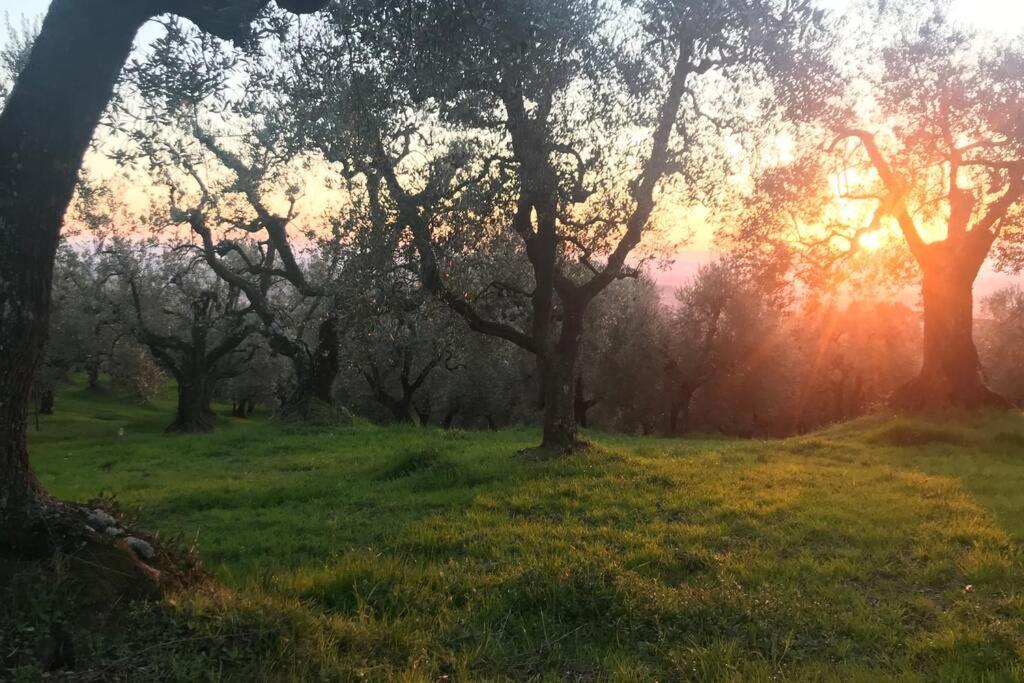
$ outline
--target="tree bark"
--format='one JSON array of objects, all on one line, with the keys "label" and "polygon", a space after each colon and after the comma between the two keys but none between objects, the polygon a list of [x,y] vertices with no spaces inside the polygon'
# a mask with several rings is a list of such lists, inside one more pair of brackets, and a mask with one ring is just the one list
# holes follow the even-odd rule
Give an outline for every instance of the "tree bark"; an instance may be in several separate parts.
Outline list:
[{"label": "tree bark", "polygon": [[584,305],[576,305],[571,299],[563,302],[563,320],[558,340],[551,350],[541,358],[544,403],[543,434],[540,450],[554,455],[570,453],[580,445],[577,438],[577,424],[575,410],[576,369],[583,326]]},{"label": "tree bark", "polygon": [[929,411],[952,407],[970,409],[982,407],[1008,407],[1008,401],[990,390],[983,382],[978,354],[973,338],[973,283],[978,269],[966,266],[954,258],[931,260],[921,264],[923,272],[922,301],[924,319],[923,332],[923,364],[918,376],[894,393],[890,404],[899,409],[913,411]]},{"label": "tree bark", "polygon": [[86,365],[87,377],[87,387],[91,390],[96,390],[99,386],[100,362],[90,358]]},{"label": "tree bark", "polygon": [[683,385],[679,389],[671,406],[669,412],[669,433],[673,435],[685,434],[689,429],[690,409],[695,388],[693,388],[688,385]]},{"label": "tree bark", "polygon": [[310,394],[314,399],[330,405],[334,403],[333,389],[339,369],[339,339],[337,321],[335,316],[328,316],[321,324],[318,330],[318,340],[312,364],[310,382]]},{"label": "tree bark", "polygon": [[585,398],[585,388],[582,375],[578,373],[575,386],[574,408],[576,420],[579,426],[585,429],[589,426],[588,413],[591,408],[598,403],[597,399],[593,397],[589,399]]},{"label": "tree bark", "polygon": [[167,432],[188,433],[203,433],[212,431],[214,427],[214,415],[210,406],[213,387],[208,372],[204,370],[197,370],[178,382],[178,396],[176,414],[174,420],[167,428]]},{"label": "tree bark", "polygon": [[[31,388],[46,337],[49,321],[53,265],[63,217],[70,202],[83,158],[141,25],[152,15],[181,11],[208,30],[223,28],[222,37],[248,23],[267,1],[227,2],[119,0],[52,0],[37,39],[0,116],[0,547],[20,546],[39,541],[33,530],[45,521],[39,513],[47,499],[28,462],[26,437]],[[281,6],[297,13],[321,8],[326,0],[279,0]]]},{"label": "tree bark", "polygon": [[374,386],[374,392],[378,401],[388,410],[394,422],[398,423],[419,424],[425,424],[414,406],[414,391],[407,385],[402,386],[402,395],[398,398],[393,397],[382,385]]},{"label": "tree bark", "polygon": [[55,397],[53,389],[47,389],[42,391],[40,395],[39,414],[44,415],[54,415],[54,409]]},{"label": "tree bark", "polygon": [[0,353],[0,546],[23,515],[44,493],[29,464],[26,442],[27,419],[31,387],[47,334],[53,265],[64,213],[71,200],[81,162],[139,28],[147,17],[146,10],[118,0],[53,0],[29,58],[0,117]]},{"label": "tree bark", "polygon": [[304,420],[310,418],[312,406],[316,403],[331,406],[335,404],[333,389],[340,368],[338,322],[336,316],[329,316],[319,325],[317,343],[311,358],[297,343],[290,353],[296,375],[296,387],[280,411],[282,418]]}]

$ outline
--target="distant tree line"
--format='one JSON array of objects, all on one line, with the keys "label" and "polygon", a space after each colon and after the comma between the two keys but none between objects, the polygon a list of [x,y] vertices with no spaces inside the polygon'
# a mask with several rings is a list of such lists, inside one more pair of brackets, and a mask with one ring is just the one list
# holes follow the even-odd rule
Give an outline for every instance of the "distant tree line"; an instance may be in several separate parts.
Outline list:
[{"label": "distant tree line", "polygon": [[[885,405],[891,394],[911,379],[920,363],[921,318],[909,305],[879,299],[829,303],[809,298],[791,302],[763,282],[752,281],[728,260],[703,265],[686,285],[666,293],[646,274],[614,283],[589,314],[574,386],[576,415],[584,428],[652,435],[715,433],[738,436],[781,436],[860,416]],[[211,400],[222,401],[225,413],[243,419],[256,411],[293,420],[292,402],[299,377],[291,358],[276,351],[252,311],[239,305],[239,296],[200,259],[184,257],[187,251],[114,239],[58,252],[51,334],[34,394],[38,411],[52,413],[56,383],[83,372],[88,388],[103,392],[111,383],[144,403],[172,383],[179,393],[177,414],[168,420],[170,430],[203,431],[213,428]],[[460,317],[435,300],[409,271],[358,271],[360,307],[350,307],[326,350],[338,366],[324,397],[334,411],[307,415],[308,420],[344,420],[348,412],[379,422],[482,430],[539,423],[542,418],[542,388],[530,355],[499,340],[474,334]],[[1019,360],[1024,330],[1024,294],[1008,287],[985,298],[977,325],[982,368],[987,382],[1014,403],[1024,402],[1024,381]],[[275,333],[319,343],[319,328],[304,315],[283,322]],[[309,253],[303,262],[314,271],[321,267]]]}]

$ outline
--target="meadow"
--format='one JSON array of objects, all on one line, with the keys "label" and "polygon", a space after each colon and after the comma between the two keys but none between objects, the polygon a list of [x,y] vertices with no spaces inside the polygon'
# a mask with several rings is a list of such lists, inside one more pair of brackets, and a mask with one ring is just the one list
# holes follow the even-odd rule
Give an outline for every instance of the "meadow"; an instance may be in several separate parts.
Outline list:
[{"label": "meadow", "polygon": [[[871,416],[798,438],[770,441],[709,438],[661,439],[590,433],[587,452],[551,462],[521,462],[514,454],[539,439],[534,431],[467,432],[359,423],[349,428],[297,427],[269,420],[220,418],[215,434],[167,437],[170,397],[145,407],[74,383],[58,395],[56,416],[42,418],[30,436],[34,465],[48,489],[60,497],[84,501],[111,494],[136,525],[195,552],[214,580],[155,605],[111,606],[77,654],[79,671],[98,680],[598,680],[878,680],[995,681],[1024,679],[1024,416],[993,413],[933,420]],[[68,597],[61,585],[49,585],[0,620],[14,676],[34,681],[39,642],[32,634],[52,627]]]}]

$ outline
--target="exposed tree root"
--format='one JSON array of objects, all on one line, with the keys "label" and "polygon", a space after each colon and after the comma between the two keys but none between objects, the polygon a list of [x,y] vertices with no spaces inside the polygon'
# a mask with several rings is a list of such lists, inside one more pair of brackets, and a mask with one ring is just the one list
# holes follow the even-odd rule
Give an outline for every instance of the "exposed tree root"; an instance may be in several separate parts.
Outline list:
[{"label": "exposed tree root", "polygon": [[973,410],[986,408],[1001,409],[1009,409],[1013,407],[1010,401],[987,388],[979,381],[973,382],[968,386],[955,387],[943,377],[922,374],[895,391],[889,401],[889,406],[897,411],[907,413],[927,413],[940,412],[952,409]]},{"label": "exposed tree root", "polygon": [[6,521],[0,537],[0,589],[4,589],[22,566],[59,561],[82,587],[88,597],[95,596],[96,605],[111,600],[159,600],[167,588],[191,584],[203,576],[196,560],[185,553],[160,543],[155,537],[130,529],[124,516],[98,507],[67,502],[42,496]]},{"label": "exposed tree root", "polygon": [[[173,643],[180,629],[170,616],[165,596],[185,588],[195,590],[209,582],[191,554],[158,542],[156,538],[128,529],[127,519],[110,510],[40,497],[27,514],[20,515],[17,528],[5,527],[0,553],[0,641],[6,644],[0,652],[0,678],[47,675],[59,680],[103,681],[108,680],[153,680],[157,672],[134,667],[132,661],[103,661],[102,650],[124,651],[119,643],[145,642],[154,637]],[[149,624],[150,631],[135,632],[140,625]],[[163,615],[163,622],[149,623]]]}]

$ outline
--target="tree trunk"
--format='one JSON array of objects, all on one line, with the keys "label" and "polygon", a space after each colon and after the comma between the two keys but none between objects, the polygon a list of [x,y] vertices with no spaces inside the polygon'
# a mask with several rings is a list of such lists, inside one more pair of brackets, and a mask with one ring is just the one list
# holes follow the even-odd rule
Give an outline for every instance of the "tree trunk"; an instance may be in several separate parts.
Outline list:
[{"label": "tree trunk", "polygon": [[936,263],[922,264],[923,275],[922,300],[924,317],[923,334],[923,363],[920,373],[916,378],[894,393],[890,403],[898,409],[913,411],[927,411],[953,407],[972,409],[986,406],[1007,407],[1008,402],[987,388],[983,382],[978,354],[973,339],[973,303],[972,290],[976,269],[966,268],[941,260]]},{"label": "tree trunk", "polygon": [[692,399],[695,389],[687,385],[683,385],[679,389],[671,406],[669,412],[669,433],[672,435],[678,435],[686,433],[689,429],[690,410]]},{"label": "tree trunk", "polygon": [[283,419],[308,420],[315,411],[312,406],[317,403],[332,407],[335,403],[333,390],[339,369],[339,342],[336,317],[330,316],[321,323],[318,332],[317,346],[311,358],[303,351],[291,357],[296,375],[296,387],[281,409],[280,414]]},{"label": "tree trunk", "polygon": [[376,391],[378,400],[386,407],[391,414],[394,422],[424,426],[423,416],[416,410],[414,399],[414,391],[405,385],[402,395],[396,399],[380,387]]},{"label": "tree trunk", "polygon": [[27,418],[32,383],[47,334],[53,263],[63,217],[73,193],[79,168],[95,128],[110,97],[120,69],[130,53],[134,36],[146,17],[147,9],[114,0],[53,0],[29,58],[0,116],[0,337],[0,546],[15,536],[11,533],[43,492],[29,465],[26,443]]},{"label": "tree trunk", "polygon": [[254,401],[248,398],[242,398],[232,402],[232,416],[237,418],[246,419],[252,415],[254,408]]},{"label": "tree trunk", "polygon": [[429,426],[431,417],[431,412],[428,406],[422,409],[413,404],[412,410],[415,416],[417,425],[423,427]]},{"label": "tree trunk", "polygon": [[598,402],[595,398],[585,399],[585,388],[582,375],[578,373],[574,390],[575,394],[574,400],[575,402],[574,408],[576,420],[579,426],[585,429],[589,426],[588,413],[591,408]]},{"label": "tree trunk", "polygon": [[458,403],[451,404],[444,415],[442,422],[443,428],[447,430],[452,429],[454,421],[460,409]]},{"label": "tree trunk", "polygon": [[213,431],[214,426],[213,413],[210,407],[211,385],[210,380],[205,373],[197,372],[179,382],[178,391],[177,412],[174,420],[167,428],[167,432],[192,433],[201,433]]},{"label": "tree trunk", "polygon": [[541,450],[551,454],[563,454],[572,452],[578,446],[575,407],[575,391],[576,367],[583,322],[583,307],[566,302],[564,308],[562,327],[558,340],[551,352],[541,358],[544,405],[543,434]]},{"label": "tree trunk", "polygon": [[40,395],[39,414],[44,415],[53,415],[54,411],[55,395],[52,389],[42,390]]},{"label": "tree trunk", "polygon": [[98,360],[94,359],[90,359],[87,363],[86,367],[87,375],[87,388],[91,390],[97,389],[99,385],[100,364]]},{"label": "tree trunk", "polygon": [[314,399],[330,405],[334,404],[333,388],[339,369],[339,339],[337,325],[337,319],[333,316],[328,316],[319,326],[317,345],[312,365],[310,379],[310,394]]}]

